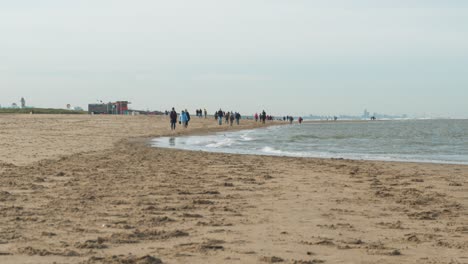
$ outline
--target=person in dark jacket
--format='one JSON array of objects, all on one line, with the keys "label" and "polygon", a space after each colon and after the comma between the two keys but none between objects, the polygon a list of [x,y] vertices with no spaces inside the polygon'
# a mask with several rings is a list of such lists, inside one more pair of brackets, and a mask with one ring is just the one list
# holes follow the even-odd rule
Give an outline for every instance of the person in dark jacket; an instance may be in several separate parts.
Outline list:
[{"label": "person in dark jacket", "polygon": [[224,114],[222,110],[220,109],[218,112],[217,116],[218,118],[218,124],[221,125],[222,125],[223,115]]},{"label": "person in dark jacket", "polygon": [[241,116],[239,112],[236,112],[235,115],[235,117],[237,125],[239,125]]},{"label": "person in dark jacket", "polygon": [[174,108],[173,106],[171,113],[170,111],[170,116],[171,130],[175,130],[176,128],[177,117],[177,113]]},{"label": "person in dark jacket", "polygon": [[231,126],[232,126],[235,119],[234,113],[231,111],[229,114],[230,127]]}]

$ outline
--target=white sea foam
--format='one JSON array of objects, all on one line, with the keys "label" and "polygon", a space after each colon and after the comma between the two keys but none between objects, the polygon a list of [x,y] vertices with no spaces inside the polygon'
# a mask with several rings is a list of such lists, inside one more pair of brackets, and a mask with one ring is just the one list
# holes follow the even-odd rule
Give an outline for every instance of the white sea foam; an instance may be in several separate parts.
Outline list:
[{"label": "white sea foam", "polygon": [[250,141],[255,140],[253,138],[246,135],[241,135],[242,140],[246,141]]},{"label": "white sea foam", "polygon": [[262,152],[267,153],[277,154],[281,154],[284,153],[280,150],[275,149],[271,147],[265,146],[267,147],[263,147],[261,150]]},{"label": "white sea foam", "polygon": [[231,146],[233,145],[235,141],[233,139],[229,138],[226,138],[224,139],[214,143],[207,144],[206,147],[211,148],[220,148],[224,147]]}]

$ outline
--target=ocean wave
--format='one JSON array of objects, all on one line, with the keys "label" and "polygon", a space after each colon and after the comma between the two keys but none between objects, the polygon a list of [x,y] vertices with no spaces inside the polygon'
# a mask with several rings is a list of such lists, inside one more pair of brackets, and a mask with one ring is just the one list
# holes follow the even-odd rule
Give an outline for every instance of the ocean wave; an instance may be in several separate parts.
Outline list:
[{"label": "ocean wave", "polygon": [[211,148],[220,148],[230,146],[232,146],[235,142],[236,141],[230,138],[226,138],[226,139],[221,140],[217,142],[211,143],[206,145],[206,147]]},{"label": "ocean wave", "polygon": [[245,141],[252,141],[255,139],[246,135],[241,135],[241,139]]},{"label": "ocean wave", "polygon": [[357,138],[359,137],[348,135],[337,135],[325,136],[307,135],[294,135],[290,137],[290,140],[294,142],[301,142],[305,140],[315,139],[324,140],[333,140],[352,139]]},{"label": "ocean wave", "polygon": [[272,147],[267,146],[265,147],[264,147],[260,150],[265,153],[279,154],[283,154],[283,151],[272,148]]}]

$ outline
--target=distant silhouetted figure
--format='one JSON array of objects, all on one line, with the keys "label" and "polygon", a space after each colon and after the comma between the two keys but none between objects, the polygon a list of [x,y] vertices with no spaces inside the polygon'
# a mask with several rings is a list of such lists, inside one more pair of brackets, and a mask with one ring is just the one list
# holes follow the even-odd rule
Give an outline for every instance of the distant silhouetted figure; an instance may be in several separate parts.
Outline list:
[{"label": "distant silhouetted figure", "polygon": [[235,117],[237,125],[241,124],[240,123],[240,119],[241,117],[240,113],[236,112],[235,115]]},{"label": "distant silhouetted figure", "polygon": [[232,112],[230,112],[229,116],[230,126],[232,126],[235,119],[234,113]]},{"label": "distant silhouetted figure", "polygon": [[228,125],[229,123],[230,116],[230,112],[229,111],[225,113],[225,124]]},{"label": "distant silhouetted figure", "polygon": [[220,109],[217,114],[218,122],[219,125],[222,125],[223,117],[223,111]]},{"label": "distant silhouetted figure", "polygon": [[186,120],[185,127],[187,128],[189,124],[189,122],[191,119],[190,115],[187,109],[185,109],[185,114],[187,118]]}]

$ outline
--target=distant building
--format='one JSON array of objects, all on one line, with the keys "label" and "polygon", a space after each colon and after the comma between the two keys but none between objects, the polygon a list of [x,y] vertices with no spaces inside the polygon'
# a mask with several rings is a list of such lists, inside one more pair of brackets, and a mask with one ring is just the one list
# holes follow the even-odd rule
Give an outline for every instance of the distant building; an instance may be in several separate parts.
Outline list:
[{"label": "distant building", "polygon": [[131,103],[127,101],[116,101],[118,102],[113,102],[97,104],[89,104],[88,107],[88,113],[99,114],[105,114],[124,115],[129,114],[128,107]]},{"label": "distant building", "polygon": [[89,104],[88,107],[88,113],[93,114],[111,114],[112,105],[110,103],[106,104],[102,103],[100,104]]},{"label": "distant building", "polygon": [[366,110],[368,109],[365,109],[362,117],[363,119],[367,119],[370,117],[370,113]]},{"label": "distant building", "polygon": [[115,113],[120,115],[127,114],[128,114],[128,109],[129,111],[128,105],[131,102],[125,101],[117,101],[118,102],[114,103],[115,105]]},{"label": "distant building", "polygon": [[25,108],[26,106],[26,102],[23,96],[21,99],[21,108]]}]

